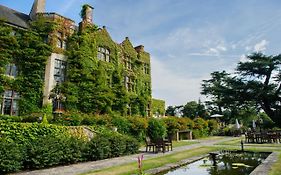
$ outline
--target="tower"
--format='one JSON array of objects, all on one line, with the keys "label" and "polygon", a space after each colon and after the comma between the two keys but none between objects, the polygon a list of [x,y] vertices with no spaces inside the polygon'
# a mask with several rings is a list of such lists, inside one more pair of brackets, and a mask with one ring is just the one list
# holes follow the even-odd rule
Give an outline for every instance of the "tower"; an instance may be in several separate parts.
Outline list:
[{"label": "tower", "polygon": [[34,2],[31,10],[29,15],[32,20],[35,20],[36,18],[36,14],[39,13],[44,13],[45,11],[45,7],[46,1],[44,0],[34,0]]}]

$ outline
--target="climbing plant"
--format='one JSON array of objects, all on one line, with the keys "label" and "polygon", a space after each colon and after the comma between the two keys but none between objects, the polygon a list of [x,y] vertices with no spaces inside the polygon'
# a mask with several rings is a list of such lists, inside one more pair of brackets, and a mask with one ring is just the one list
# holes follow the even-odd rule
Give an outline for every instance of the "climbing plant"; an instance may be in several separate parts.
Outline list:
[{"label": "climbing plant", "polygon": [[[27,30],[14,29],[12,27],[5,25],[3,21],[0,26],[1,40],[0,46],[1,44],[0,78],[0,90],[2,94],[6,90],[13,90],[17,91],[20,95],[19,106],[21,115],[27,114],[39,110],[42,106],[43,91],[44,75],[47,57],[51,55],[51,49],[49,45],[44,42],[47,35],[50,32],[51,28],[45,28],[46,22],[41,21],[40,23],[31,23],[31,28]],[[17,68],[17,73],[16,77],[10,77],[5,75],[5,69],[8,64],[15,64]],[[53,25],[48,22],[49,27]]]}]

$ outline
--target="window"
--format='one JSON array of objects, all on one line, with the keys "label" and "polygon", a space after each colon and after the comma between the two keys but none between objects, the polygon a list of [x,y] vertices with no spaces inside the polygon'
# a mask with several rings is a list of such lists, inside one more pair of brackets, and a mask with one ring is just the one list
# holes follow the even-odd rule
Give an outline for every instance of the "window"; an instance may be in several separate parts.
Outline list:
[{"label": "window", "polygon": [[15,64],[9,64],[7,65],[6,66],[5,76],[6,75],[13,77],[16,77],[17,75],[17,68]]},{"label": "window", "polygon": [[102,47],[98,47],[98,54],[97,55],[98,59],[103,61],[110,62],[110,51],[107,49]]},{"label": "window", "polygon": [[150,70],[149,72],[149,64],[144,64],[144,69],[143,69],[145,74],[149,74]]},{"label": "window", "polygon": [[59,32],[57,32],[57,48],[67,49],[66,48],[66,43],[64,39],[63,41],[63,33]]},{"label": "window", "polygon": [[54,78],[57,83],[61,83],[65,81],[65,76],[66,66],[66,62],[62,60],[56,59],[55,60],[54,74]]},{"label": "window", "polygon": [[12,90],[6,90],[4,93],[3,99],[1,104],[0,105],[1,110],[1,114],[8,115],[12,115],[17,116],[18,114],[18,103],[19,97],[18,93]]},{"label": "window", "polygon": [[125,64],[125,68],[128,70],[132,70],[133,68],[132,59],[130,57],[126,57],[125,61],[124,59]]},{"label": "window", "polygon": [[134,81],[132,77],[126,76],[125,79],[125,86],[128,92],[134,92],[135,88],[134,85]]}]

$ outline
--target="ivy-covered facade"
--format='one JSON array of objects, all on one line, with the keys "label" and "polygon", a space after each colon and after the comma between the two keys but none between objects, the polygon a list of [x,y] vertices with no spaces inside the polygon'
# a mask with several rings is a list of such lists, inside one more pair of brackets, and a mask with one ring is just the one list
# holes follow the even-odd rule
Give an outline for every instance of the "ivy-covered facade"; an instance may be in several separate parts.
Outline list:
[{"label": "ivy-covered facade", "polygon": [[151,76],[150,55],[145,51],[143,45],[134,47],[127,36],[122,43],[117,43],[112,40],[105,27],[99,28],[93,23],[92,14],[93,7],[84,4],[81,13],[82,20],[77,27],[74,21],[55,13],[45,12],[45,0],[35,0],[31,11],[29,15],[24,14],[0,5],[0,17],[1,21],[0,32],[1,33],[0,52],[1,57],[0,64],[0,92],[3,96],[0,100],[0,114],[15,115],[23,115],[41,110],[43,106],[48,106],[52,105],[54,112],[60,113],[66,111],[79,111],[85,113],[92,113],[103,114],[118,113],[124,115],[132,115],[151,116]]}]

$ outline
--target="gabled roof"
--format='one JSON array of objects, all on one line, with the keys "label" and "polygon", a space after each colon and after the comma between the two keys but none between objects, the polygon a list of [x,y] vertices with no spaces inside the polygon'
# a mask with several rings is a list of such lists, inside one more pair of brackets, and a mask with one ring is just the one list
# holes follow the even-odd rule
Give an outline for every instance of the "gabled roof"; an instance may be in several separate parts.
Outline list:
[{"label": "gabled roof", "polygon": [[28,22],[29,21],[31,20],[29,16],[29,15],[19,12],[4,6],[0,5],[0,20],[4,20],[6,23],[20,27],[24,28],[28,28],[29,27]]}]

